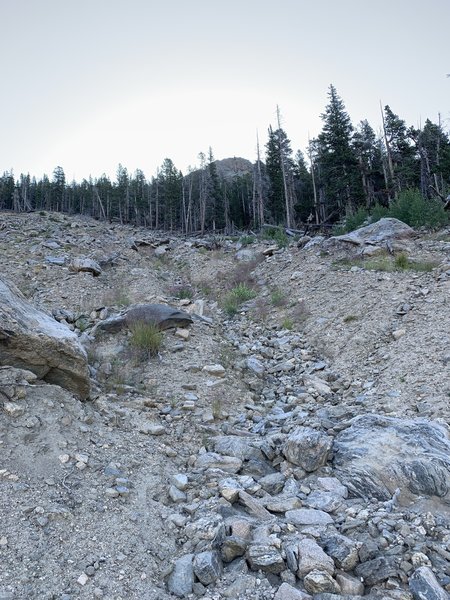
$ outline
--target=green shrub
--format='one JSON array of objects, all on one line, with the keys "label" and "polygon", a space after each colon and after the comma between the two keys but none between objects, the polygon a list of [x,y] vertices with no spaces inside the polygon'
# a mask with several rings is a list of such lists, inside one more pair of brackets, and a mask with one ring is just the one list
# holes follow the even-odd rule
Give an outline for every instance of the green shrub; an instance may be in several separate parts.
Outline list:
[{"label": "green shrub", "polygon": [[285,306],[287,303],[287,299],[286,295],[283,291],[278,288],[274,288],[271,293],[271,301],[272,305],[278,307]]},{"label": "green shrub", "polygon": [[156,324],[142,321],[136,321],[130,328],[131,332],[130,345],[139,355],[143,359],[155,356],[157,355],[161,347],[163,339],[163,335]]},{"label": "green shrub", "polygon": [[226,313],[230,316],[234,316],[238,311],[241,304],[249,300],[253,299],[256,295],[256,291],[241,283],[232,289],[226,296],[223,303],[223,307]]},{"label": "green shrub", "polygon": [[289,238],[284,230],[285,229],[279,228],[270,228],[265,230],[263,236],[266,239],[272,240],[277,243],[279,248],[283,248],[289,245]]},{"label": "green shrub", "polygon": [[413,227],[427,226],[428,227],[441,227],[448,223],[448,215],[445,210],[441,201],[434,199],[424,199],[419,190],[413,189],[409,189],[401,192],[395,202],[391,205],[388,216],[396,218]]},{"label": "green shrub", "polygon": [[359,228],[368,221],[370,216],[368,210],[360,206],[356,211],[348,212],[343,223],[337,224],[333,229],[333,235],[341,235]]},{"label": "green shrub", "polygon": [[254,243],[256,239],[255,236],[248,235],[244,235],[239,238],[239,242],[240,242],[242,246],[247,246]]}]

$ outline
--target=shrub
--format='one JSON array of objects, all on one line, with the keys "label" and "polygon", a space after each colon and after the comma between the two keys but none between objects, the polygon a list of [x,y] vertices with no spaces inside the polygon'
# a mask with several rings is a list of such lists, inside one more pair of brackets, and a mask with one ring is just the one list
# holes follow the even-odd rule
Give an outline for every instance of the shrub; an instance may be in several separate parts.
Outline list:
[{"label": "shrub", "polygon": [[444,226],[448,221],[448,215],[445,210],[441,201],[434,199],[424,199],[419,190],[413,189],[409,189],[401,192],[395,202],[391,205],[388,216],[396,218],[413,227],[427,226],[430,227],[437,227]]},{"label": "shrub", "polygon": [[272,305],[278,307],[285,306],[287,303],[287,298],[284,292],[278,288],[274,288],[271,293],[271,301]]},{"label": "shrub", "polygon": [[281,248],[285,247],[289,245],[289,238],[283,228],[270,228],[265,230],[263,237],[266,239],[272,240],[277,243],[278,247]]},{"label": "shrub", "polygon": [[194,294],[192,286],[188,284],[178,284],[169,288],[168,292],[172,296],[181,300],[184,299],[192,299]]},{"label": "shrub", "polygon": [[365,222],[369,220],[369,213],[366,208],[361,207],[356,210],[357,211],[347,212],[344,222],[337,225],[333,228],[333,235],[341,235],[348,232],[352,231],[362,226]]},{"label": "shrub", "polygon": [[226,313],[230,316],[234,316],[238,311],[241,304],[249,300],[253,299],[256,295],[256,291],[248,287],[244,284],[239,284],[229,292],[226,296],[223,303],[223,307]]},{"label": "shrub", "polygon": [[141,321],[136,321],[130,328],[131,332],[130,345],[139,355],[143,359],[155,356],[157,355],[162,345],[163,335],[155,323]]}]

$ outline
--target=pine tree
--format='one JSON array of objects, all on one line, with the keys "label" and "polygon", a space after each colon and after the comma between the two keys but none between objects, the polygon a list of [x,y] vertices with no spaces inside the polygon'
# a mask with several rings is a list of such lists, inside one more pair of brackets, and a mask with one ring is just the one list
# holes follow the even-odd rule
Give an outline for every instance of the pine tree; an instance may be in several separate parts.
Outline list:
[{"label": "pine tree", "polygon": [[293,181],[293,172],[294,164],[292,158],[292,152],[289,140],[284,130],[280,127],[274,131],[270,125],[268,133],[269,137],[266,147],[266,170],[270,183],[267,206],[267,212],[273,222],[278,224],[283,223],[288,227],[291,227],[293,223],[293,207],[295,202],[294,198]]},{"label": "pine tree", "polygon": [[323,197],[323,202],[325,206],[326,218],[335,218],[344,214],[346,210],[351,210],[361,202],[362,194],[360,180],[358,175],[357,160],[352,145],[353,127],[349,116],[346,111],[343,101],[339,96],[334,86],[330,85],[328,94],[329,102],[321,116],[324,124],[321,132],[317,140],[317,159],[320,176],[319,180],[320,192]]}]

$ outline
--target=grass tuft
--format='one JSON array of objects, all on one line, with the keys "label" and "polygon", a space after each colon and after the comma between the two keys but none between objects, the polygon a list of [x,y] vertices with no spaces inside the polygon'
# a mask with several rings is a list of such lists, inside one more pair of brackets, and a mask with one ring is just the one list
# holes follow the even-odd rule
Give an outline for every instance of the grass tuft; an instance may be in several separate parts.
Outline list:
[{"label": "grass tuft", "polygon": [[163,339],[163,335],[156,324],[142,321],[136,321],[130,328],[131,332],[130,345],[134,349],[141,359],[147,359],[151,357],[157,356],[162,344]]}]

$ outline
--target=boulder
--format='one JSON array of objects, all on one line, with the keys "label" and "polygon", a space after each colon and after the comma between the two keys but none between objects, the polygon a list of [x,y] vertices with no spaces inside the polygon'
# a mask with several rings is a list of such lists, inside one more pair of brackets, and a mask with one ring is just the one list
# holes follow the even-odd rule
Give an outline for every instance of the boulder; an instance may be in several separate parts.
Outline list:
[{"label": "boulder", "polygon": [[355,418],[350,426],[337,435],[334,442],[334,462],[335,472],[346,486],[357,496],[388,501],[395,495],[400,504],[407,504],[415,500],[420,496],[428,498],[433,497],[438,504],[448,505],[450,501],[450,443],[448,427],[443,424],[422,419],[405,419],[373,415],[364,415]]},{"label": "boulder", "polygon": [[73,271],[80,272],[86,272],[91,273],[95,277],[99,276],[102,271],[100,265],[95,261],[89,258],[84,258],[80,257],[78,258],[74,258],[71,263],[69,268]]},{"label": "boulder", "polygon": [[179,558],[175,563],[174,568],[169,577],[167,584],[169,592],[170,592],[176,596],[183,598],[192,592],[194,581],[193,554],[188,554]]},{"label": "boulder", "polygon": [[439,584],[434,574],[429,567],[420,567],[414,572],[409,581],[409,588],[413,596],[414,600],[449,600],[449,595]]},{"label": "boulder", "polygon": [[0,278],[0,366],[7,365],[30,371],[49,383],[61,386],[83,399],[88,398],[90,390],[89,373],[86,353],[75,334],[64,324],[58,322],[52,317],[29,303],[15,286]]},{"label": "boulder", "polygon": [[377,222],[357,229],[347,234],[336,236],[331,240],[352,244],[357,246],[372,245],[377,245],[388,246],[397,240],[402,240],[406,238],[411,238],[414,234],[414,230],[400,220],[393,218],[382,218]]},{"label": "boulder", "polygon": [[131,306],[121,314],[99,322],[92,331],[93,336],[99,331],[104,331],[108,333],[116,333],[126,327],[130,327],[137,322],[150,323],[157,325],[160,330],[182,327],[186,327],[192,323],[192,317],[187,313],[169,305],[159,304],[137,304]]},{"label": "boulder", "polygon": [[284,445],[283,450],[283,454],[288,461],[303,468],[306,472],[313,472],[325,464],[332,446],[332,438],[316,430],[306,427],[299,427],[289,436]]}]

